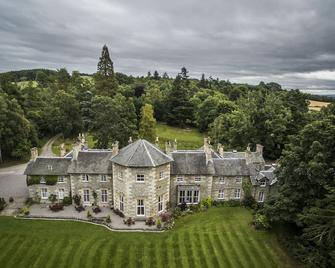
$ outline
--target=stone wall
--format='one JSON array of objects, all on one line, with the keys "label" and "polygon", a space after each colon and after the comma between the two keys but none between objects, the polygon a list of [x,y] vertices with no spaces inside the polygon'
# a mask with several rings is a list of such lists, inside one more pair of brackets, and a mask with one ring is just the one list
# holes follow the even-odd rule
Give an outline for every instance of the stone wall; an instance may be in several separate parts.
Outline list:
[{"label": "stone wall", "polygon": [[54,185],[47,185],[43,183],[30,185],[28,187],[29,197],[33,199],[34,201],[42,203],[51,203],[47,197],[47,199],[43,199],[41,198],[41,194],[42,188],[46,188],[48,193],[48,198],[51,194],[55,194],[58,200],[59,200],[58,190],[60,189],[64,189],[64,197],[70,196],[71,192],[71,188],[70,177],[68,176],[63,176],[64,178],[64,182],[58,182]]},{"label": "stone wall", "polygon": [[[198,185],[200,188],[200,200],[204,199],[210,196],[211,196],[212,182],[212,178],[214,178],[210,175],[200,175],[202,176],[194,175],[172,175],[170,179],[170,201],[172,206],[176,206],[178,203],[178,196],[177,189],[179,185],[194,185],[194,186]],[[183,181],[178,183],[177,178],[178,177],[182,177]],[[196,177],[201,177],[201,182],[195,181]]]},{"label": "stone wall", "polygon": [[[107,207],[112,205],[113,199],[113,182],[111,174],[88,174],[88,182],[82,180],[82,174],[71,174],[70,176],[71,180],[71,184],[72,196],[77,194],[81,196],[81,201],[84,206],[90,206],[94,203],[93,192],[94,190],[97,194],[97,204],[102,207]],[[89,190],[90,195],[89,202],[84,203],[84,199],[83,195],[85,189]],[[101,197],[101,190],[107,190],[107,202],[102,202]],[[106,175],[107,182],[101,181],[101,175]]]},{"label": "stone wall", "polygon": [[[224,183],[220,182],[220,177],[216,176],[213,177],[212,198],[215,200],[219,200],[217,201],[224,200],[236,200],[234,196],[235,190],[236,189],[241,189],[240,200],[242,200],[244,195],[243,188],[242,189],[243,182],[250,180],[250,176],[223,176],[224,180]],[[223,189],[224,191],[224,199],[218,199],[219,190],[220,190]],[[237,177],[238,178],[242,178],[241,183],[236,182]]]},{"label": "stone wall", "polygon": [[[154,168],[127,168],[113,163],[113,188],[115,208],[120,209],[120,195],[123,195],[124,199],[124,209],[123,213],[128,217],[133,217],[139,219],[143,218],[153,217],[158,215],[158,196],[163,194],[165,205],[169,200],[169,183],[170,165],[168,164]],[[136,215],[137,203],[137,199],[143,199],[145,208],[145,216],[141,217]],[[144,175],[144,182],[137,182],[136,178],[138,174],[140,175]],[[160,172],[164,171],[164,178],[160,179]],[[121,172],[122,177],[119,176]]]}]

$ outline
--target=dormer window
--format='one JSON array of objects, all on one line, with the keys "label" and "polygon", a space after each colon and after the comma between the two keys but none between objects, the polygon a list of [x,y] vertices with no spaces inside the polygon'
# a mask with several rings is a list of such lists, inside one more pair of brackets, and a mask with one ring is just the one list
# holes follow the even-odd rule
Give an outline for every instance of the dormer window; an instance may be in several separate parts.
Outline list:
[{"label": "dormer window", "polygon": [[144,175],[142,174],[137,174],[136,178],[136,182],[144,182]]},{"label": "dormer window", "polygon": [[225,184],[225,180],[224,177],[219,177],[219,183],[221,184]]},{"label": "dormer window", "polygon": [[195,177],[194,181],[197,182],[201,182],[201,177]]},{"label": "dormer window", "polygon": [[177,177],[177,182],[183,182],[184,181],[183,177]]},{"label": "dormer window", "polygon": [[44,176],[41,176],[40,178],[40,182],[41,184],[45,184],[46,182],[46,180]]},{"label": "dormer window", "polygon": [[266,185],[266,180],[262,180],[261,182],[260,180],[260,185],[261,187],[265,187]]},{"label": "dormer window", "polygon": [[52,171],[53,167],[52,169],[52,165],[47,165],[47,169],[51,171]]},{"label": "dormer window", "polygon": [[237,177],[235,181],[236,183],[237,184],[241,184],[242,183],[242,179],[243,178],[239,177],[238,178]]},{"label": "dormer window", "polygon": [[100,178],[100,181],[103,182],[107,182],[107,176],[104,174],[102,174]]},{"label": "dormer window", "polygon": [[89,181],[89,178],[87,174],[83,174],[82,177],[82,181],[87,182]]},{"label": "dormer window", "polygon": [[58,179],[58,183],[64,183],[64,176],[59,176]]}]

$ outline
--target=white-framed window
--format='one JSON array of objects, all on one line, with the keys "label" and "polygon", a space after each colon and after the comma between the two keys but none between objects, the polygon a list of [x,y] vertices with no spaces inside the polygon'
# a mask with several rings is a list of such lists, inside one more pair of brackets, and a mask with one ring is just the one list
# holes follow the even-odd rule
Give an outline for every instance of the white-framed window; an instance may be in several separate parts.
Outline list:
[{"label": "white-framed window", "polygon": [[47,165],[47,169],[51,171],[53,169],[52,165]]},{"label": "white-framed window", "polygon": [[103,182],[107,182],[107,175],[103,174],[100,176],[100,181]]},{"label": "white-framed window", "polygon": [[40,182],[41,184],[45,184],[46,182],[46,180],[44,176],[41,176],[40,178]]},{"label": "white-framed window", "polygon": [[87,174],[82,174],[82,181],[87,182],[89,181],[89,178]]},{"label": "white-framed window", "polygon": [[198,203],[200,199],[199,198],[199,190],[180,190],[179,193],[179,204],[184,203],[184,202],[188,204],[194,204]]},{"label": "white-framed window", "polygon": [[58,183],[64,183],[65,182],[64,177],[65,176],[59,176],[58,179]]},{"label": "white-framed window", "polygon": [[176,181],[177,179],[177,182],[183,182],[184,181],[183,177],[177,177]]},{"label": "white-framed window", "polygon": [[87,203],[88,202],[90,201],[90,190],[86,189],[84,189],[83,192],[83,202]]},{"label": "white-framed window", "polygon": [[201,177],[195,177],[194,180],[196,182],[201,182]]},{"label": "white-framed window", "polygon": [[218,193],[218,199],[224,199],[224,190],[222,189],[220,189]]},{"label": "white-framed window", "polygon": [[264,193],[265,192],[261,191],[260,190],[258,198],[258,202],[264,202]]},{"label": "white-framed window", "polygon": [[60,189],[58,189],[58,198],[59,200],[63,200],[64,198],[64,194],[65,190],[62,188]]},{"label": "white-framed window", "polygon": [[101,202],[103,203],[107,203],[108,199],[108,191],[106,189],[102,189],[101,192]]},{"label": "white-framed window", "polygon": [[123,194],[120,194],[119,200],[120,200],[119,208],[121,212],[122,211],[123,213],[124,209],[124,198]]},{"label": "white-framed window", "polygon": [[266,180],[264,179],[265,180],[261,180],[260,183],[260,187],[265,187],[266,185]]},{"label": "white-framed window", "polygon": [[137,202],[137,214],[135,215],[140,216],[145,216],[145,211],[144,200],[142,199],[138,199]]},{"label": "white-framed window", "polygon": [[144,175],[142,174],[137,174],[136,178],[136,182],[144,182]]},{"label": "white-framed window", "polygon": [[241,193],[241,189],[235,189],[234,194],[234,198],[236,199],[240,199]]},{"label": "white-framed window", "polygon": [[48,199],[48,189],[46,188],[41,188],[41,199]]},{"label": "white-framed window", "polygon": [[160,171],[159,174],[159,179],[164,179],[164,171]]},{"label": "white-framed window", "polygon": [[239,177],[235,179],[236,184],[241,184],[242,183],[242,179],[243,178]]},{"label": "white-framed window", "polygon": [[163,204],[164,200],[163,202],[164,198],[163,195],[159,195],[161,196],[158,196],[158,212],[164,211],[163,210]]},{"label": "white-framed window", "polygon": [[219,183],[221,184],[225,184],[225,178],[223,177],[219,177]]},{"label": "white-framed window", "polygon": [[118,171],[118,176],[119,180],[123,180],[123,174],[121,170],[119,173]]}]

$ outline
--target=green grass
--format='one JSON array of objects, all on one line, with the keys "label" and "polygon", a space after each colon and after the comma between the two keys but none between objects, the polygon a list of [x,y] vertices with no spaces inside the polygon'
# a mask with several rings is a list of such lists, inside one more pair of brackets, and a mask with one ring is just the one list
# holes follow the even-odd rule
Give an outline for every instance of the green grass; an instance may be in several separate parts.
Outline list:
[{"label": "green grass", "polygon": [[296,267],[290,260],[278,244],[275,234],[263,231],[256,231],[249,226],[251,219],[251,212],[242,208],[213,208],[208,211],[185,217],[177,221],[175,230],[162,233],[122,233],[109,231],[102,227],[77,222],[63,221],[26,220],[7,217],[0,217],[0,259],[1,267],[176,267],[255,267],[259,268],[282,267]]},{"label": "green grass", "polygon": [[55,155],[60,156],[60,146],[63,142],[64,143],[66,150],[66,152],[70,152],[72,150],[72,146],[75,140],[67,138],[65,140],[64,137],[61,136],[53,142],[52,146],[52,150]]},{"label": "green grass", "polygon": [[169,140],[172,141],[177,138],[178,148],[179,149],[196,149],[200,148],[203,144],[203,139],[204,135],[200,133],[197,129],[193,128],[185,128],[185,129],[169,126],[165,124],[159,123],[157,123],[156,132],[156,133],[159,138],[160,143],[160,147],[164,149],[165,147],[165,142]]}]

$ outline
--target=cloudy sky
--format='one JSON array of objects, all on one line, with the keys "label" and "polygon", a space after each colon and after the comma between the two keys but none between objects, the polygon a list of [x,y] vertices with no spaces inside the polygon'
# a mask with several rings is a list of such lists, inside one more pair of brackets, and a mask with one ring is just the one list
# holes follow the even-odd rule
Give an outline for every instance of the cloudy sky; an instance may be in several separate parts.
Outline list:
[{"label": "cloudy sky", "polygon": [[116,71],[137,75],[143,75],[156,69],[174,76],[183,65],[190,71],[191,76],[198,77],[203,73],[235,82],[246,82],[257,85],[261,81],[275,81],[287,88],[335,89],[335,0],[226,0],[193,1],[189,0],[140,0],[124,0],[120,1],[108,0],[56,0],[0,0],[0,72],[28,68],[50,68],[54,69],[65,67],[70,71],[75,70],[90,73],[95,71],[101,47],[106,43],[109,48]]}]

